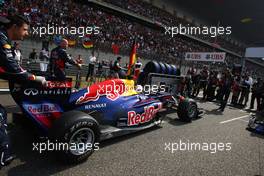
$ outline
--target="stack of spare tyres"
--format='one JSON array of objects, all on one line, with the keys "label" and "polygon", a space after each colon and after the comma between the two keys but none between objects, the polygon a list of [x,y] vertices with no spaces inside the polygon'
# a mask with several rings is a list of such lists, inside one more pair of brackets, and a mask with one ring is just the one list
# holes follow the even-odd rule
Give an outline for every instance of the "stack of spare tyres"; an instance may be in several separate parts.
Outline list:
[{"label": "stack of spare tyres", "polygon": [[145,66],[143,70],[143,72],[141,72],[138,78],[138,84],[145,85],[147,80],[148,74],[153,73],[163,74],[172,75],[180,76],[180,69],[176,69],[178,68],[174,65],[160,62],[154,61],[149,61]]},{"label": "stack of spare tyres", "polygon": [[175,65],[164,63],[155,61],[151,61],[149,62],[145,65],[145,66],[143,70],[146,75],[150,73],[157,73],[162,74],[175,75],[179,76],[178,73],[179,75],[178,71],[179,72]]}]

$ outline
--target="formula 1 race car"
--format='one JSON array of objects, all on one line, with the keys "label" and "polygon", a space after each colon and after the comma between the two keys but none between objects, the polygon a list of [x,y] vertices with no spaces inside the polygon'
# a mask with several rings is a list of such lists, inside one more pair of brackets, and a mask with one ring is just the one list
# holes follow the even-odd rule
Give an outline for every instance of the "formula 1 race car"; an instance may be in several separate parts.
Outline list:
[{"label": "formula 1 race car", "polygon": [[[10,91],[13,98],[20,107],[24,117],[31,119],[41,132],[51,140],[61,143],[70,145],[74,144],[83,147],[68,148],[61,152],[63,158],[67,161],[77,163],[83,161],[89,157],[94,150],[95,144],[99,141],[141,130],[160,124],[165,115],[173,111],[178,113],[179,118],[185,121],[190,121],[198,116],[198,111],[197,104],[192,100],[179,96],[175,98],[169,93],[158,93],[146,95],[143,93],[138,93],[134,88],[134,80],[118,79],[106,80],[75,92],[72,91],[72,79],[68,79],[62,82],[49,80],[46,87],[40,86],[34,83],[25,85],[20,85],[9,83]],[[93,147],[86,147],[88,145]]]}]

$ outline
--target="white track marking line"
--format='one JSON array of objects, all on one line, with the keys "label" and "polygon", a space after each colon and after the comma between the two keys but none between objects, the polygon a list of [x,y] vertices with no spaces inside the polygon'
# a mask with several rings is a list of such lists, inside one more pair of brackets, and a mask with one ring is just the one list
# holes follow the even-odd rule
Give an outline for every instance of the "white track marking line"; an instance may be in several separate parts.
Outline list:
[{"label": "white track marking line", "polygon": [[248,123],[249,121],[241,119],[237,119],[240,121],[242,121]]},{"label": "white track marking line", "polygon": [[220,124],[222,124],[226,123],[240,119],[244,118],[249,116],[250,115],[245,115],[240,117],[239,117],[228,120],[220,122]]},{"label": "white track marking line", "polygon": [[0,92],[9,92],[9,89],[0,89]]}]

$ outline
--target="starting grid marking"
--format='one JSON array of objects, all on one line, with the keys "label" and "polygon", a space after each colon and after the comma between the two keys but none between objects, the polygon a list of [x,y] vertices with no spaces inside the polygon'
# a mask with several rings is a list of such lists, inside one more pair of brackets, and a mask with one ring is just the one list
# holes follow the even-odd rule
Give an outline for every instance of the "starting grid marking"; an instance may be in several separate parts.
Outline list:
[{"label": "starting grid marking", "polygon": [[238,120],[248,123],[250,121],[246,120],[240,119]]},{"label": "starting grid marking", "polygon": [[[248,123],[248,120],[243,120],[243,118],[249,117],[250,114],[246,114],[248,115],[245,115],[238,117],[223,121],[220,122],[220,124],[223,124],[238,120],[241,121]],[[214,101],[205,102],[208,104],[212,104],[218,106],[217,104],[218,103]],[[244,109],[240,109],[239,112],[242,112],[247,113],[249,112]],[[197,105],[200,105],[204,103],[197,102]],[[228,106],[232,105],[228,103],[227,106]]]},{"label": "starting grid marking", "polygon": [[[220,124],[223,124],[231,122],[236,120],[240,120],[249,116],[249,114],[247,115],[242,116],[235,118],[234,118],[224,121],[220,122]],[[242,121],[244,121],[243,119]],[[246,122],[246,121],[245,120],[245,122]]]}]

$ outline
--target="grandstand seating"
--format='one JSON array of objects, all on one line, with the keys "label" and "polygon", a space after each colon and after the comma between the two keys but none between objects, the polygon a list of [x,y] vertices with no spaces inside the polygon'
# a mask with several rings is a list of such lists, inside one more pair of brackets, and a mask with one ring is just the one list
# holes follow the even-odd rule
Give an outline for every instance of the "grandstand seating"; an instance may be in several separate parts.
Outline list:
[{"label": "grandstand seating", "polygon": [[[179,36],[172,38],[159,31],[154,30],[143,25],[103,12],[102,11],[89,6],[84,6],[68,1],[59,0],[55,1],[51,0],[41,1],[20,1],[12,0],[10,1],[5,1],[4,8],[0,9],[0,14],[4,15],[7,14],[10,9],[16,9],[28,17],[31,22],[31,26],[39,27],[49,24],[55,24],[63,26],[96,26],[100,27],[100,33],[97,35],[93,35],[92,40],[94,43],[94,47],[96,50],[100,50],[100,60],[111,60],[115,59],[115,55],[109,55],[112,51],[111,45],[114,43],[120,47],[119,54],[128,56],[135,37],[138,39],[139,46],[137,53],[140,57],[146,59],[142,62],[146,62],[149,60],[154,60],[165,61],[171,64],[186,66],[193,65],[193,62],[184,62],[184,52],[207,52],[218,51],[218,49],[195,40],[181,36]],[[158,22],[172,25],[181,23],[187,25],[189,22],[182,18],[173,15],[146,2],[135,0],[114,1],[112,0],[103,0],[102,3],[106,2],[123,9],[137,14]],[[222,38],[218,38],[219,44],[223,47],[234,52],[241,54],[243,48],[233,44],[229,41]],[[230,66],[235,63],[241,63],[241,59],[233,54],[227,54],[227,62]],[[36,46],[34,42],[31,44],[21,46],[23,55],[26,58],[34,46]],[[77,40],[77,46],[81,46],[82,39],[77,36],[71,36],[67,35],[66,38]],[[78,48],[75,48],[69,51],[75,58],[80,52],[83,53],[86,51],[82,51]],[[44,39],[52,42],[54,36],[48,34]],[[31,38],[40,41],[38,35],[31,33]],[[213,64],[213,67],[221,69],[222,64]],[[202,37],[202,39],[211,42],[211,39]],[[83,57],[89,57],[89,51],[88,54],[83,54]],[[199,67],[205,63],[195,64]],[[41,50],[38,47],[38,52]]]}]

